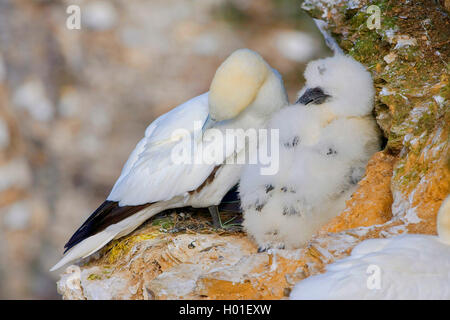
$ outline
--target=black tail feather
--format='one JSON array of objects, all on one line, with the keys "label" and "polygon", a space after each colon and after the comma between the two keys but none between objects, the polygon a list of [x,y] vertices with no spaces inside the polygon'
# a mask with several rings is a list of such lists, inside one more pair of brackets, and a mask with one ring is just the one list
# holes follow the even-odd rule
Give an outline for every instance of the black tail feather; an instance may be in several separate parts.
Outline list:
[{"label": "black tail feather", "polygon": [[135,206],[119,206],[118,202],[107,200],[100,205],[71,237],[64,247],[65,249],[64,253],[85,239],[102,231],[111,225],[119,222],[145,208],[151,204],[147,204]]},{"label": "black tail feather", "polygon": [[[65,245],[65,249],[64,253],[85,239],[102,231],[112,224],[115,224],[123,220],[149,206],[152,203],[134,206],[119,206],[118,202],[106,200],[102,203],[89,217],[73,235]],[[224,196],[219,208],[221,210],[233,212],[241,212],[240,206],[240,202],[237,185]]]}]

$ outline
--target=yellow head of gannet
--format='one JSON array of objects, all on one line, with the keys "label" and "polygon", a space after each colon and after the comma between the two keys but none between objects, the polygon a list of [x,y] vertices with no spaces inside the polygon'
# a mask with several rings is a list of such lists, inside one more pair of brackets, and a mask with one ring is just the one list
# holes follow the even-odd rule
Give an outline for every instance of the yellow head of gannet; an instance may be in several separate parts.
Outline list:
[{"label": "yellow head of gannet", "polygon": [[248,49],[239,49],[232,53],[221,65],[217,70],[211,84],[209,94],[209,115],[212,122],[227,120],[235,118],[241,114],[244,110],[249,109],[262,115],[269,115],[275,110],[287,104],[287,97],[281,77],[276,70],[272,69],[262,57],[257,53]]}]

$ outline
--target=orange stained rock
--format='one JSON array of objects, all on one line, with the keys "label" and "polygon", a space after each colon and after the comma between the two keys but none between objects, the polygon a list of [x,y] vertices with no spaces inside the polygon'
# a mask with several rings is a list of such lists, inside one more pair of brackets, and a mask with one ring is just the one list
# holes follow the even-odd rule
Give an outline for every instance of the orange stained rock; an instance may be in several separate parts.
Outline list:
[{"label": "orange stained rock", "polygon": [[271,267],[273,260],[267,265],[261,265],[255,268],[251,273],[252,276],[240,282],[236,283],[224,280],[212,278],[205,278],[199,279],[198,286],[200,294],[205,296],[209,299],[279,299],[284,297],[284,288],[290,287],[286,280],[286,274],[295,272],[296,269],[304,264],[301,260],[296,261],[279,257],[277,257],[277,266],[271,271]]},{"label": "orange stained rock", "polygon": [[412,233],[419,233],[436,234],[436,216],[442,202],[449,193],[450,191],[450,171],[448,165],[448,145],[447,145],[442,157],[437,162],[433,164],[423,177],[414,190],[411,203],[411,207],[415,210],[417,215],[421,220],[418,224],[408,224],[408,231]]},{"label": "orange stained rock", "polygon": [[396,158],[384,152],[378,152],[372,157],[367,166],[365,178],[359,182],[359,187],[350,200],[347,201],[347,208],[339,215],[322,228],[322,231],[329,232],[337,232],[358,227],[375,225],[384,223],[390,220],[392,215],[391,208],[393,200],[391,189],[391,179],[393,168]]},{"label": "orange stained rock", "polygon": [[[310,275],[324,270],[324,259],[318,252],[313,245],[309,245],[302,249],[298,259],[292,259],[283,257],[278,254],[269,254],[269,262],[266,264],[261,264],[256,267],[240,282],[234,282],[212,277],[204,277],[198,280],[197,285],[197,293],[201,296],[207,299],[258,299],[265,300],[286,298],[293,284],[288,282],[288,277],[291,277],[295,283]],[[308,265],[315,265],[315,271],[311,272]]]},{"label": "orange stained rock", "polygon": [[436,234],[436,215],[441,204],[450,191],[450,170],[449,165],[450,155],[450,151],[448,143],[449,128],[445,125],[437,125],[432,132],[429,133],[427,139],[417,152],[409,152],[402,161],[404,164],[404,169],[400,171],[394,179],[393,187],[401,192],[403,197],[409,199],[410,207],[421,221],[418,223],[411,223],[407,226],[408,232],[417,233]]}]

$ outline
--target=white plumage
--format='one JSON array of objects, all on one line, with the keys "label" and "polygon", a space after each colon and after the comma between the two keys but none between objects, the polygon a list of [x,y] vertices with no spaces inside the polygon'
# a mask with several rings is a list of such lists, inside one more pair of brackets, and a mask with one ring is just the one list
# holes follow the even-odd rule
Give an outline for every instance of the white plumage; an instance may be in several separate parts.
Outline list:
[{"label": "white plumage", "polygon": [[[214,128],[223,132],[227,129],[239,128],[243,129],[252,128],[257,129],[265,126],[272,113],[287,105],[287,97],[281,77],[278,72],[270,67],[259,54],[247,49],[240,49],[235,52],[218,68],[209,92],[190,100],[155,120],[146,130],[145,135],[131,154],[105,203],[97,209],[72,237],[66,245],[68,251],[61,261],[52,268],[52,271],[76,259],[86,257],[98,250],[111,240],[125,235],[131,232],[153,215],[167,209],[186,206],[199,207],[217,206],[227,192],[238,182],[242,168],[242,164],[230,164],[225,162],[231,157],[239,157],[245,154],[247,145],[238,146],[226,144],[222,158],[214,163],[199,163],[194,160],[200,158],[202,148],[198,148],[193,152],[190,163],[174,163],[172,155],[175,146],[179,145],[181,136],[173,135],[175,130],[184,129],[192,136],[195,144],[206,150],[209,145],[220,142],[211,138]],[[203,125],[201,132],[194,132],[195,121]]]},{"label": "white plumage", "polygon": [[153,202],[168,200],[187,191],[193,190],[203,182],[212,170],[213,165],[203,165],[175,164],[171,157],[172,149],[180,142],[172,138],[172,134],[179,129],[185,129],[193,134],[195,120],[203,124],[208,116],[208,93],[205,93],[184,103],[158,118],[147,127],[144,137],[132,152],[126,163],[107,200],[118,201],[120,205],[136,205]]},{"label": "white plumage", "polygon": [[280,110],[269,122],[268,129],[279,129],[280,141],[270,141],[279,144],[279,170],[276,175],[260,175],[261,164],[245,166],[240,183],[240,194],[242,207],[244,211],[244,226],[247,231],[257,242],[261,250],[272,248],[294,248],[302,245],[324,224],[339,213],[345,206],[345,202],[355,190],[356,184],[362,177],[369,157],[380,148],[380,134],[371,113],[373,105],[373,87],[371,77],[362,65],[349,57],[339,55],[334,57],[320,60],[309,63],[305,72],[306,86],[300,92],[298,103]]},{"label": "white plumage", "polygon": [[[326,273],[308,278],[298,283],[294,288],[291,294],[290,299],[446,299],[450,299],[450,195],[441,206],[438,216],[438,237],[427,235],[404,235],[386,239],[374,239],[366,240],[354,248],[350,256],[328,266]],[[378,281],[373,277],[379,277]]]}]

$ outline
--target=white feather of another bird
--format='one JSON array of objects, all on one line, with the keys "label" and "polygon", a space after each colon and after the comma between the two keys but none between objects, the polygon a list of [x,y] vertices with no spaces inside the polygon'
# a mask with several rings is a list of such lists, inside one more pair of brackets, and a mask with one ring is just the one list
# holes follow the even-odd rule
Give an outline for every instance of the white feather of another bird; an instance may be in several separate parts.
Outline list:
[{"label": "white feather of another bird", "polygon": [[[365,241],[354,249],[351,256],[328,266],[326,273],[308,278],[300,282],[293,290],[290,299],[450,299],[450,246],[439,241],[436,236],[422,235],[405,235],[387,239],[374,239]],[[374,269],[369,266],[374,266],[379,270],[380,284],[379,288],[367,284],[378,275],[373,273]]]},{"label": "white feather of another bird", "polygon": [[370,239],[364,241],[354,248],[350,256],[328,266],[325,273],[308,278],[298,283],[294,288],[290,296],[291,299],[407,299],[450,299],[450,224],[446,223],[450,220],[450,195],[441,206],[438,215],[438,237],[429,235],[410,234],[398,236],[387,239]]}]

